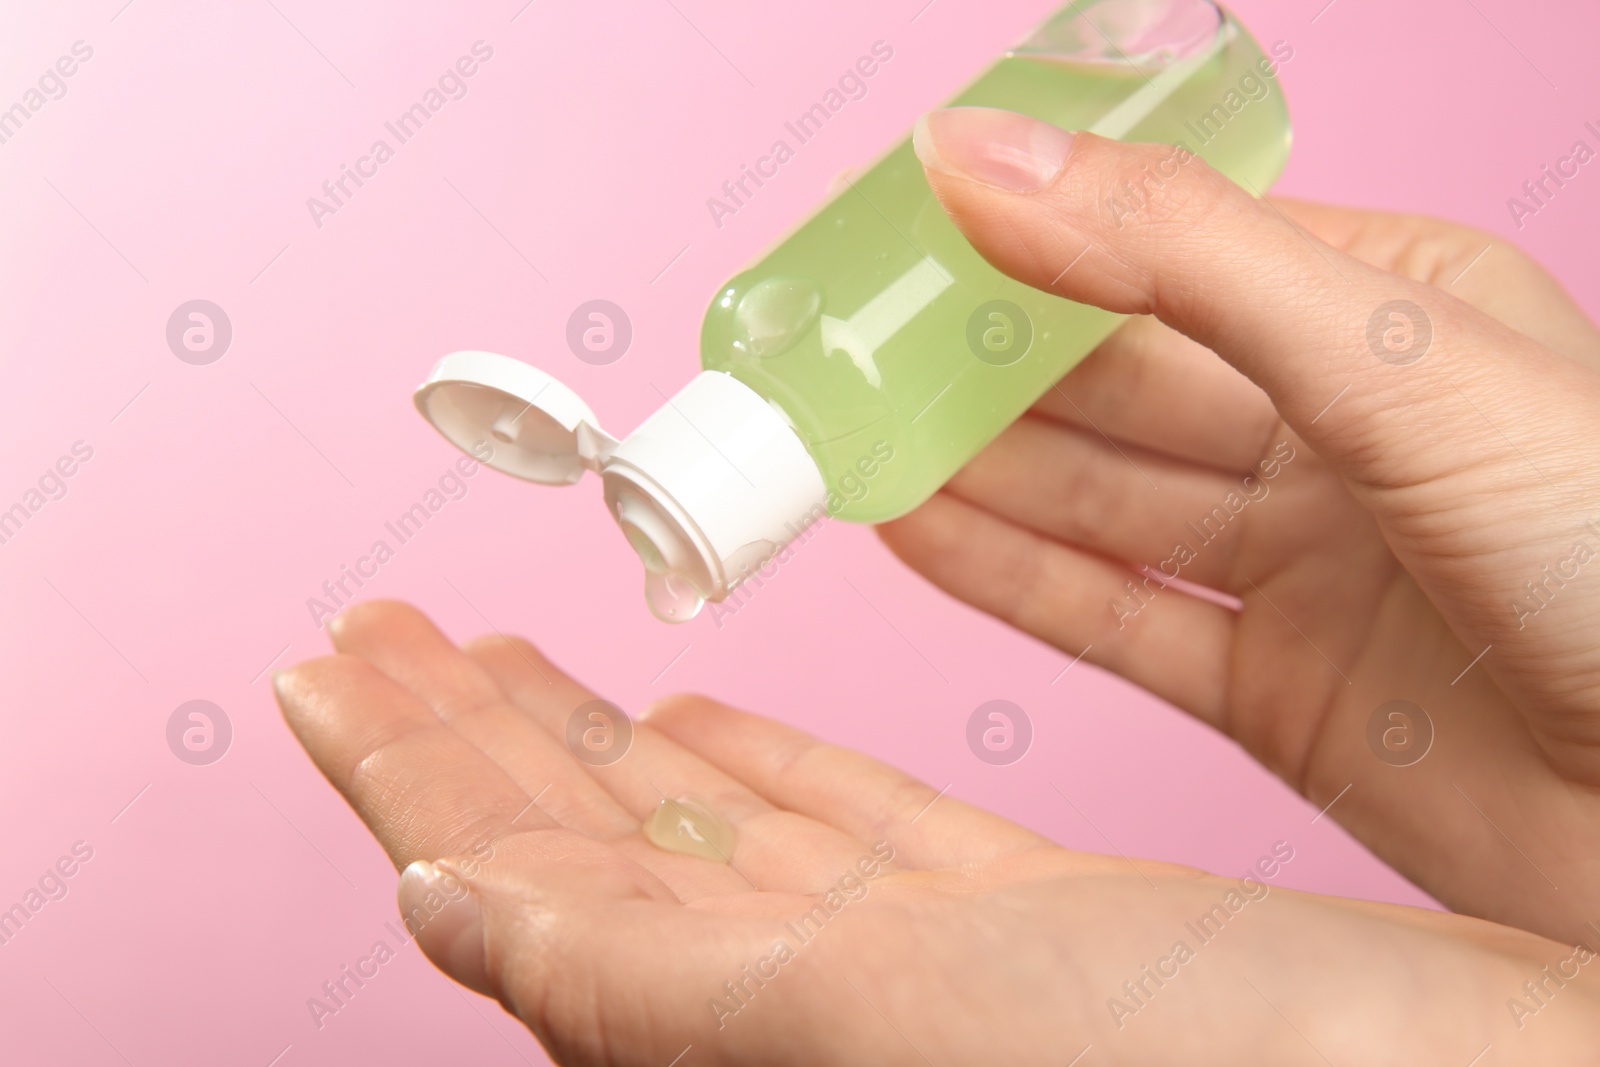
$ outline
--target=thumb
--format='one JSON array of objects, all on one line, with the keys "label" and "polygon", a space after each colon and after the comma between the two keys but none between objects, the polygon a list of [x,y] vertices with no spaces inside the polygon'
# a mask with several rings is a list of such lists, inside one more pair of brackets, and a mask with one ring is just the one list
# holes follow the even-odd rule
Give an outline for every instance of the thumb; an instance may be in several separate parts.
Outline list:
[{"label": "thumb", "polygon": [[484,924],[481,906],[465,879],[449,866],[416,860],[403,870],[397,889],[398,903],[407,931],[432,962],[456,981],[481,994],[493,996],[494,990],[488,971],[484,939]]},{"label": "thumb", "polygon": [[1020,114],[985,108],[950,108],[923,117],[913,142],[941,205],[972,244],[1000,271],[1043,290],[1120,313],[1150,314],[1212,349],[1264,389],[1288,425],[1354,481],[1378,487],[1442,478],[1475,449],[1463,449],[1465,435],[1504,448],[1464,399],[1469,394],[1491,421],[1513,375],[1527,380],[1557,356],[1436,288],[1375,269],[1303,232],[1267,201],[1256,198],[1180,146],[1120,143],[1085,133],[1073,134]]}]

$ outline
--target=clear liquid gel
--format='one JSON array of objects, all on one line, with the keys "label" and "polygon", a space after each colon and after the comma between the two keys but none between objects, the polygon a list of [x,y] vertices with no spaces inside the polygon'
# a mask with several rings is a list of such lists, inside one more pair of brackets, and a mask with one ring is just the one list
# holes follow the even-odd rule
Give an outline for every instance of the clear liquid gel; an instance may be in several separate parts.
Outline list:
[{"label": "clear liquid gel", "polygon": [[696,616],[705,604],[705,600],[691,582],[682,576],[667,572],[654,571],[647,568],[645,579],[645,596],[648,607],[657,618],[665,622],[685,622]]},{"label": "clear liquid gel", "polygon": [[677,799],[664,799],[643,824],[644,835],[655,846],[669,851],[698,856],[715,862],[730,863],[736,843],[736,829],[704,801],[690,797],[682,797]]},{"label": "clear liquid gel", "polygon": [[[471,351],[447,355],[416,394],[417,407],[450,440],[501,471],[544,484],[574,484],[588,469],[602,476],[608,508],[645,566],[645,600],[658,619],[681,623],[728,594],[818,518],[829,515],[857,522],[886,522],[918,506],[1113,331],[1123,317],[1014,282],[994,269],[973,249],[937,203],[907,136],[715,295],[702,321],[700,373],[624,439],[609,436],[577,395],[543,371],[507,356]],[[1079,0],[1061,10],[949,102],[1017,111],[1072,131],[1180,146],[1256,194],[1274,182],[1286,160],[1291,135],[1277,70],[1294,52],[1280,42],[1268,57],[1232,18],[1208,0]],[[1134,220],[1153,187],[1183,179],[1184,157],[1175,151],[1163,172],[1109,191],[1105,212]]]}]

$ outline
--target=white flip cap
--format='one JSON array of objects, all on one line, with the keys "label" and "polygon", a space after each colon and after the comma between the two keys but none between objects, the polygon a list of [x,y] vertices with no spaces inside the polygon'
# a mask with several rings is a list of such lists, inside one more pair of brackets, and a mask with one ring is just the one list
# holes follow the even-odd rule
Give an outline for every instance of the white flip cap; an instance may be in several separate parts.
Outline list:
[{"label": "white flip cap", "polygon": [[485,465],[526,480],[555,485],[575,483],[586,468],[602,475],[607,506],[647,568],[647,598],[653,611],[667,621],[688,621],[705,601],[719,601],[827,510],[823,476],[784,415],[753,390],[724,372],[704,370],[621,442],[603,431],[591,410],[571,389],[528,363],[488,352],[457,352],[443,358],[415,395],[416,408],[450,441],[465,452],[487,442],[493,451]]}]

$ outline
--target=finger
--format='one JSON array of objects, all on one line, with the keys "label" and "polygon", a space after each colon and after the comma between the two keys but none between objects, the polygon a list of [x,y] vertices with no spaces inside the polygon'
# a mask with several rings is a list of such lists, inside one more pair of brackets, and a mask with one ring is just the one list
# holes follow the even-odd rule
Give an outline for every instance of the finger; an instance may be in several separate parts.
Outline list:
[{"label": "finger", "polygon": [[[945,486],[949,493],[1004,520],[1045,537],[1135,565],[1159,568],[1166,574],[1218,588],[1229,588],[1242,538],[1240,528],[1252,513],[1243,510],[1245,502],[1264,500],[1273,487],[1267,473],[1280,474],[1283,466],[1275,458],[1242,476],[1169,459],[1131,444],[1118,445],[1097,434],[1026,416],[1003,432]],[[1201,553],[1181,552],[1176,546],[1197,541],[1202,527],[1209,537]]]},{"label": "finger", "polygon": [[[1104,432],[1113,439],[1227,469],[1245,469],[1261,457],[1280,421],[1266,393],[1207,349],[1151,317],[1139,315],[1123,325],[1039,401],[1034,410],[1067,423]],[[1435,218],[1273,198],[1273,203],[1294,222],[1318,238],[1372,266],[1445,289],[1516,330],[1589,365],[1600,366],[1600,333],[1548,273],[1518,248],[1493,234]]]},{"label": "finger", "polygon": [[[1509,422],[1531,394],[1555,404],[1579,367],[1431,286],[1375,269],[1303,232],[1271,204],[1257,199],[1196,158],[1156,192],[1131,223],[1118,226],[1100,203],[1105,190],[1139,177],[1142,168],[1170,167],[1174,148],[1123,144],[1084,133],[1070,135],[1024,116],[979,107],[935,111],[919,124],[915,141],[940,202],[976,248],[1000,270],[1031,285],[1117,312],[1153,315],[1219,354],[1265,390],[1284,419],[1312,446],[1356,482],[1381,490],[1436,481],[1488,456],[1511,454],[1493,426]],[[1424,321],[1386,307],[1400,299]],[[1404,346],[1424,343],[1423,358]],[[995,157],[1005,157],[1004,173],[996,173]],[[1021,179],[1019,159],[1032,169]]]},{"label": "finger", "polygon": [[878,527],[882,539],[903,560],[945,591],[1071,654],[1113,671],[1220,728],[1226,729],[1224,697],[1236,617],[1233,611],[1089,553],[1051,541],[942,492],[908,515]]},{"label": "finger", "polygon": [[494,842],[518,830],[548,828],[555,823],[529,804],[529,797],[481,751],[442,724],[414,695],[356,656],[338,655],[308,661],[274,676],[275,691],[286,720],[322,773],[345,797],[400,868],[414,860],[466,854],[486,842]]},{"label": "finger", "polygon": [[1521,333],[1590,366],[1600,367],[1600,332],[1552,275],[1513,243],[1486,231],[1423,215],[1384,212],[1273,197],[1273,203],[1296,224],[1322,240],[1375,267],[1443,289]]},{"label": "finger", "polygon": [[[436,966],[463,985],[517,1008],[518,994],[526,991],[508,962],[535,950],[542,966],[559,957],[561,978],[570,984],[584,969],[584,953],[594,947],[578,929],[593,923],[610,925],[642,909],[649,913],[661,937],[687,913],[669,888],[611,846],[566,828],[554,827],[541,831],[521,832],[475,845],[470,853],[408,864],[403,870],[396,890],[397,904],[408,933]],[[564,935],[553,940],[540,937],[556,926]],[[507,895],[516,902],[506,915],[504,906]]]},{"label": "finger", "polygon": [[[631,743],[625,755],[613,763],[586,767],[587,773],[641,822],[666,800],[688,796],[702,799],[737,828],[737,838],[729,866],[757,889],[798,893],[818,892],[833,882],[861,856],[864,843],[831,827],[771,803],[734,776],[711,764],[642,721],[634,724]],[[528,715],[549,731],[566,730],[565,711],[552,701],[538,674],[549,670],[536,648],[521,639],[493,635],[467,644],[467,652]]]},{"label": "finger", "polygon": [[1260,460],[1282,421],[1264,391],[1204,347],[1150,316],[1137,316],[1127,321],[1036,403],[1033,412],[1176,458],[1232,471],[1246,470]]},{"label": "finger", "polygon": [[[515,707],[482,668],[447,639],[425,616],[409,605],[392,601],[371,601],[354,606],[329,621],[328,629],[337,650],[361,657],[428,706],[441,722],[492,759],[538,806],[558,822],[606,841],[638,831],[638,822],[576,765],[564,745]],[[554,668],[546,665],[544,683],[552,700],[574,708],[594,695]]]},{"label": "finger", "polygon": [[[800,978],[788,972],[772,986],[775,942],[798,945],[787,925],[818,905],[811,897],[751,893],[686,907],[652,900],[615,899],[565,891],[558,880],[570,861],[526,852],[521,834],[472,873],[459,876],[471,888],[464,900],[469,916],[422,931],[417,940],[428,956],[458,979],[480,976],[533,1031],[555,1062],[564,1064],[789,1063],[805,1060],[773,1051],[803,1048],[816,1031],[818,999],[802,991],[761,995],[763,989],[788,989]],[[754,993],[759,1016],[732,1023],[725,1017],[747,1006]],[[462,942],[476,949],[477,959],[463,959]],[[830,992],[849,990],[833,978]],[[725,1004],[720,1017],[711,1003]]]},{"label": "finger", "polygon": [[[356,606],[332,621],[329,628],[341,650],[358,654],[428,703],[445,723],[478,746],[515,777],[523,779],[525,791],[564,816],[571,826],[609,841],[663,879],[683,900],[745,890],[755,883],[737,867],[742,857],[729,857],[734,866],[704,862],[656,849],[642,840],[641,824],[663,797],[648,805],[620,803],[595,775],[575,761],[564,740],[567,717],[594,699],[593,694],[567,677],[530,647],[516,652],[523,667],[537,677],[537,711],[549,711],[558,734],[509,700],[497,682],[472,658],[449,642],[422,614],[406,604],[379,601]],[[718,795],[715,806],[737,825],[757,812],[739,796]],[[769,873],[756,863],[755,875],[762,879]],[[682,788],[672,798],[695,791]]]}]

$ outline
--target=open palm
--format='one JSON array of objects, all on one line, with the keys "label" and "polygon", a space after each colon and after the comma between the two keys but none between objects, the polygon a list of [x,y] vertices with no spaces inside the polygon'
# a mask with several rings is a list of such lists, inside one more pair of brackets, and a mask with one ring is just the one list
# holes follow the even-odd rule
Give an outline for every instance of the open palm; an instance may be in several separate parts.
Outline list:
[{"label": "open palm", "polygon": [[[1270,889],[1268,881],[1214,878],[1183,867],[1070,852],[857,753],[823,744],[791,728],[693,696],[670,699],[637,724],[625,755],[606,766],[578,759],[565,741],[568,720],[595,698],[523,641],[492,637],[458,650],[413,608],[381,601],[356,607],[330,625],[339,654],[301,664],[274,679],[287,718],[313,758],[404,871],[400,907],[425,953],[461,983],[499,998],[566,1065],[1066,1063],[1093,1048],[1097,1064],[1415,1062],[1446,1049],[1463,1061],[1493,1042],[1505,1062],[1574,1063],[1592,1047],[1596,997],[1586,974],[1526,1032],[1503,1007],[1507,990],[1571,951],[1536,936],[1466,918]],[[662,850],[641,836],[641,823],[667,796],[696,795],[738,826],[729,864]]]}]

